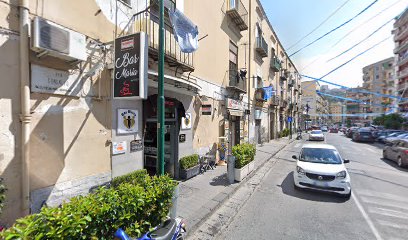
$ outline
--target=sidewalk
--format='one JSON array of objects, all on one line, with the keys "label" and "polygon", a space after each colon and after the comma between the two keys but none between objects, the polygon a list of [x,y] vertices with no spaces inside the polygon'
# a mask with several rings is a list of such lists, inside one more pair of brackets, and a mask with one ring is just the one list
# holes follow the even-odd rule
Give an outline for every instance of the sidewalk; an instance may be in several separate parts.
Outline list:
[{"label": "sidewalk", "polygon": [[[240,185],[240,183],[229,184],[227,177],[227,166],[218,166],[213,170],[209,170],[203,174],[197,176],[184,182],[181,182],[179,186],[178,211],[177,215],[187,220],[188,232],[194,232],[197,228],[202,223],[217,209],[234,194]],[[289,140],[288,137],[274,140],[257,147],[255,159],[255,171],[250,175],[252,175],[265,163],[283,148],[295,139]]]}]

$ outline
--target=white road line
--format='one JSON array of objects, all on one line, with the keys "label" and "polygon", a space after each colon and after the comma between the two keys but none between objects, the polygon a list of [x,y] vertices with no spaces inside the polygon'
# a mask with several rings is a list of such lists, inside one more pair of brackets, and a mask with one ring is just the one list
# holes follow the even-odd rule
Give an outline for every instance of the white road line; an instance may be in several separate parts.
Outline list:
[{"label": "white road line", "polygon": [[379,233],[375,226],[374,225],[372,221],[368,215],[365,211],[364,209],[355,195],[355,191],[354,193],[353,191],[352,198],[356,204],[359,210],[363,216],[363,217],[366,221],[375,237],[378,240],[382,240],[382,238]]},{"label": "white road line", "polygon": [[378,153],[376,151],[370,148],[365,148],[368,150],[373,153]]},{"label": "white road line", "polygon": [[370,199],[366,197],[361,197],[361,200],[365,203],[373,204],[383,206],[397,208],[401,209],[408,210],[408,205],[402,204],[398,204],[398,205],[394,203],[389,202],[385,202],[382,200],[374,199]]},{"label": "white road line", "polygon": [[380,225],[389,227],[401,229],[406,230],[408,230],[408,225],[397,224],[392,222],[381,220],[376,220]]},{"label": "white road line", "polygon": [[399,201],[405,203],[407,203],[408,202],[408,198],[400,197],[402,196],[386,193],[384,193],[374,192],[366,190],[360,190],[359,193],[360,197],[362,194],[363,196],[374,197],[379,198],[386,199],[394,201]]},{"label": "white road line", "polygon": [[370,213],[372,213],[381,215],[386,216],[403,219],[408,219],[408,214],[402,213],[398,211],[383,208],[379,208],[373,207],[375,208],[370,207],[369,210]]}]

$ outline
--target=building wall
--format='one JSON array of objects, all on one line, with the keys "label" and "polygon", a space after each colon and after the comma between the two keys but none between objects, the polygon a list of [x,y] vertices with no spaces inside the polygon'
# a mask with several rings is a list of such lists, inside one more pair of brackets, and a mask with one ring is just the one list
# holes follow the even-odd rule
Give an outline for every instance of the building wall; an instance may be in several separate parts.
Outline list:
[{"label": "building wall", "polygon": [[[406,91],[408,84],[408,9],[406,8],[396,19],[394,26],[394,30],[392,31],[394,35],[395,49],[394,48],[395,60],[396,65],[395,68],[396,74],[395,74],[397,89],[397,94],[404,98],[408,98],[408,91]],[[408,101],[405,99],[397,102],[399,107],[398,111],[403,112],[408,112]]]}]

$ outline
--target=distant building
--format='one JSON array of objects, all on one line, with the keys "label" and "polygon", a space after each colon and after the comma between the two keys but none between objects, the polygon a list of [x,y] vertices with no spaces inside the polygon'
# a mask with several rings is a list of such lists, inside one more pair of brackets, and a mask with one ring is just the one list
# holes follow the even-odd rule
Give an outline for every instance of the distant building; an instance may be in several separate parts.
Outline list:
[{"label": "distant building", "polygon": [[[346,118],[347,122],[348,120],[353,124],[358,124],[362,123],[365,124],[370,122],[370,118],[369,120],[367,116],[364,116],[364,113],[371,113],[372,111],[370,105],[362,103],[367,101],[369,99],[369,95],[365,93],[361,93],[361,91],[365,89],[359,87],[357,88],[352,88],[348,90],[346,94],[346,98],[352,99],[356,101],[346,101],[346,114],[349,114]],[[355,115],[353,116],[349,116],[350,114]]]},{"label": "distant building", "polygon": [[339,124],[343,123],[343,118],[342,114],[344,114],[345,113],[343,108],[343,104],[340,102],[331,102],[329,105],[329,109],[330,119],[332,124]]},{"label": "distant building", "polygon": [[[395,49],[394,49],[396,69],[397,89],[397,94],[405,98],[408,98],[408,91],[406,91],[408,84],[408,8],[406,8],[396,19],[392,33],[394,34]],[[400,112],[408,112],[408,100],[400,101],[398,104]]]},{"label": "distant building", "polygon": [[317,90],[321,91],[319,84],[315,81],[305,81],[301,83],[302,95],[303,93],[301,101],[303,107],[309,106],[309,111],[307,112],[308,118],[311,122],[308,126],[313,125],[320,125],[328,123],[329,105],[328,101],[321,95],[317,94]]},{"label": "distant building", "polygon": [[[394,57],[388,58],[369,65],[363,68],[363,89],[372,92],[391,95],[395,95],[395,91],[394,64]],[[366,98],[362,99],[370,105],[369,111],[376,113],[382,114],[388,112],[393,104],[392,98],[369,94]],[[368,119],[372,120],[372,116]]]},{"label": "distant building", "polygon": [[328,85],[321,85],[320,87],[320,91],[323,92],[328,92],[329,90],[329,89]]}]

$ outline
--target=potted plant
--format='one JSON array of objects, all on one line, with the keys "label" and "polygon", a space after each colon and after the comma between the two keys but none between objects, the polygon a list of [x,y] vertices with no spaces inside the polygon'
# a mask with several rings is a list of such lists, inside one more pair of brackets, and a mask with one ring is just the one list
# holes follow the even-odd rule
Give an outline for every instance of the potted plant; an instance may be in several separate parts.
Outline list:
[{"label": "potted plant", "polygon": [[253,162],[255,155],[256,150],[255,145],[247,143],[243,143],[235,146],[232,149],[232,155],[235,156],[235,166],[234,173],[236,182],[237,181],[242,181],[248,174],[254,170],[254,162]]},{"label": "potted plant", "polygon": [[183,179],[189,179],[197,175],[198,175],[200,169],[199,164],[199,156],[196,154],[192,154],[194,155],[191,155],[183,157],[179,160],[180,164],[180,177]]}]

